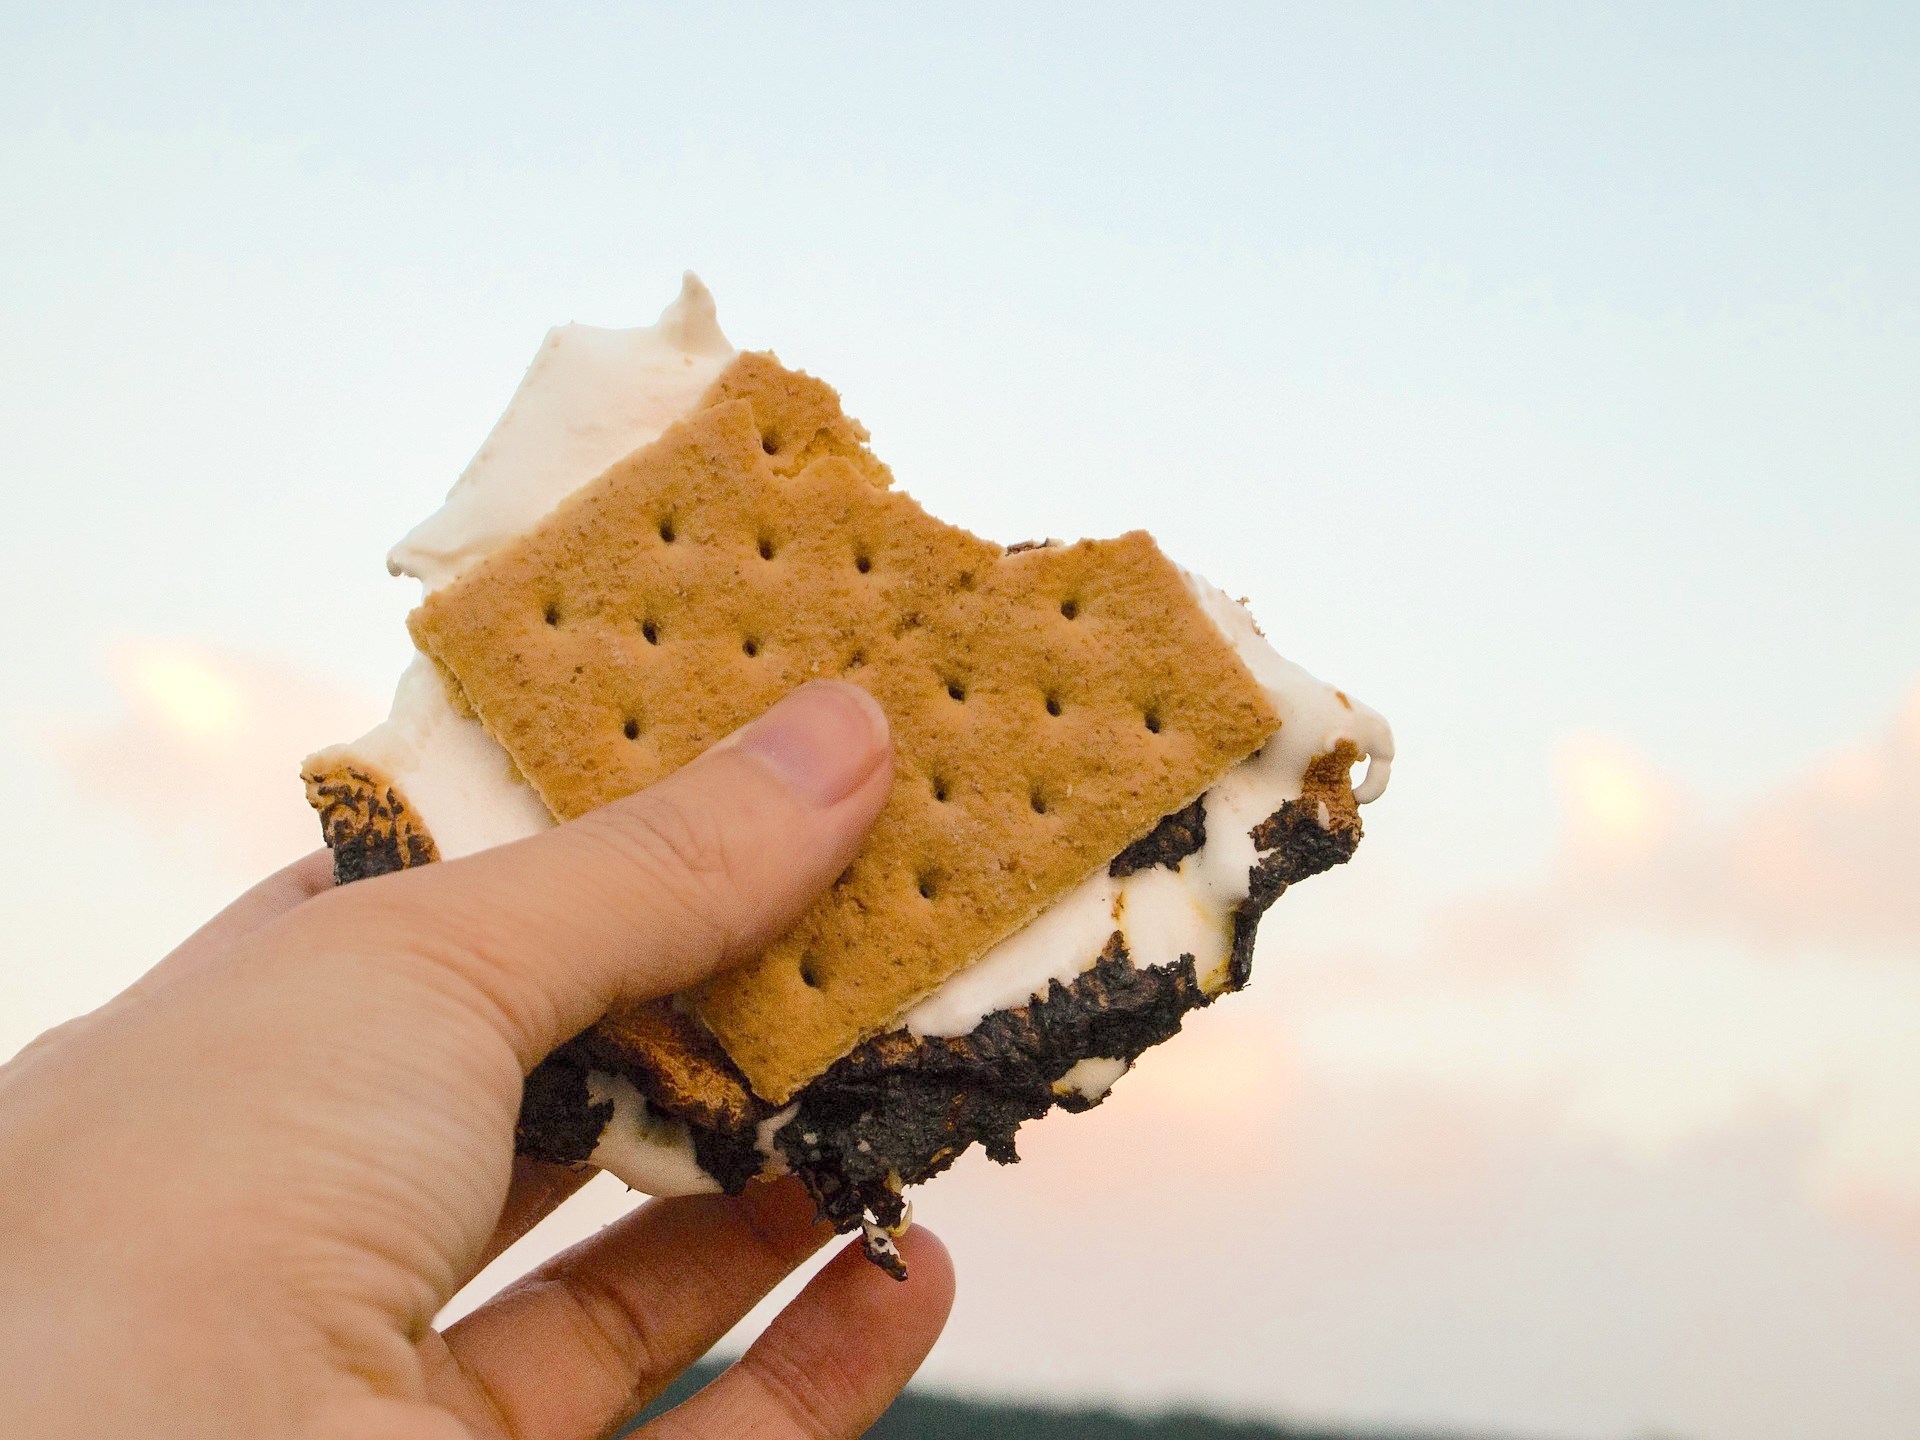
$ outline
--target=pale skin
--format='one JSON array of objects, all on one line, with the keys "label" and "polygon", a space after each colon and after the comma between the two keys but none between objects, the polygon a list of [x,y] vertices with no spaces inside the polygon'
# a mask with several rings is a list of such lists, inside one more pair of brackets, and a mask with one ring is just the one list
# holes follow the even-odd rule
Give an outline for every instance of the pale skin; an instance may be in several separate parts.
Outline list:
[{"label": "pale skin", "polygon": [[[342,1440],[577,1440],[611,1433],[739,1320],[773,1285],[830,1238],[793,1181],[753,1186],[745,1196],[650,1201],[441,1332],[431,1321],[464,1282],[571,1193],[584,1177],[512,1157],[512,1129],[525,1071],[619,998],[667,995],[758,950],[847,864],[885,797],[893,768],[884,716],[853,686],[809,685],[732,739],[652,789],[531,840],[334,890],[319,854],[259,884],[108,1005],[43,1036],[0,1070],[0,1432],[41,1437],[323,1437]],[[916,1228],[900,1241],[912,1278],[898,1284],[846,1247],[721,1378],[641,1433],[659,1440],[857,1436],[880,1414],[934,1344],[952,1301],[952,1269],[937,1239]]]}]

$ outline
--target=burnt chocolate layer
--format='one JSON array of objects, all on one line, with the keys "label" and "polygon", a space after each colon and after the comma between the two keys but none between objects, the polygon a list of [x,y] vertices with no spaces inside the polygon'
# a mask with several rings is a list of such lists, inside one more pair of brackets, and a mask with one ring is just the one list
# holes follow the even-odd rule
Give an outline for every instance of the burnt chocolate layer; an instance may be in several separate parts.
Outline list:
[{"label": "burnt chocolate layer", "polygon": [[586,1056],[572,1043],[555,1051],[527,1076],[515,1130],[516,1151],[532,1158],[559,1164],[575,1165],[587,1162],[614,1110],[612,1101],[592,1101],[587,1079],[590,1064]]},{"label": "burnt chocolate layer", "polygon": [[1129,845],[1109,863],[1108,872],[1112,878],[1122,878],[1157,865],[1175,871],[1185,858],[1203,848],[1206,842],[1206,815],[1203,795],[1184,808],[1166,816],[1145,836]]},{"label": "burnt chocolate layer", "polygon": [[[1253,829],[1252,837],[1262,856],[1251,873],[1249,895],[1236,907],[1228,973],[1230,990],[1242,989],[1251,979],[1252,957],[1259,922],[1268,908],[1293,884],[1350,860],[1363,834],[1349,790],[1342,787],[1337,810],[1315,793],[1326,788],[1314,783],[1319,777],[1310,768],[1307,791],[1301,800],[1288,802]],[[1315,769],[1330,769],[1316,760]]]},{"label": "burnt chocolate layer", "polygon": [[1070,1088],[1057,1093],[1054,1084],[1081,1059],[1098,1056],[1129,1060],[1178,1031],[1185,1012],[1206,1003],[1189,956],[1173,966],[1141,970],[1132,965],[1116,932],[1099,961],[1069,984],[1053,981],[1047,995],[1023,1007],[994,1013],[965,1036],[919,1039],[902,1030],[863,1044],[800,1093],[794,1115],[774,1134],[773,1145],[811,1191],[822,1214],[841,1229],[851,1229],[867,1214],[885,1225],[897,1224],[903,1211],[898,1185],[918,1183],[942,1171],[976,1142],[999,1164],[1016,1162],[1015,1134],[1021,1125],[1058,1105],[1081,1110],[1095,1103]]}]

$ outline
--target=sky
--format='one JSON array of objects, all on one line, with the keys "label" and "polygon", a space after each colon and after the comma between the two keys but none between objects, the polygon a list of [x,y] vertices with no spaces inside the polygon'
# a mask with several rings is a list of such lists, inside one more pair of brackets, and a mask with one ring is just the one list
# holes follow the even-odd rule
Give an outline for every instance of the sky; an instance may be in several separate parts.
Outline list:
[{"label": "sky", "polygon": [[[384,574],[386,547],[439,502],[552,324],[650,322],[692,267],[714,288],[729,336],[831,379],[904,485],[935,513],[1002,540],[1150,529],[1176,558],[1246,597],[1280,650],[1388,714],[1401,757],[1354,864],[1288,894],[1263,929],[1255,987],[1146,1060],[1094,1114],[1032,1127],[1015,1170],[966,1162],[918,1206],[957,1252],[963,1296],[927,1379],[956,1388],[1571,1437],[1905,1435],[1920,1392],[1920,565],[1920,16],[1902,5],[949,7],[323,6],[0,7],[0,607],[8,666],[0,692],[1,1054],[114,992],[250,879],[313,846],[298,759],[377,720],[404,659],[412,585]],[[599,1183],[502,1265],[611,1219],[626,1197]]]}]

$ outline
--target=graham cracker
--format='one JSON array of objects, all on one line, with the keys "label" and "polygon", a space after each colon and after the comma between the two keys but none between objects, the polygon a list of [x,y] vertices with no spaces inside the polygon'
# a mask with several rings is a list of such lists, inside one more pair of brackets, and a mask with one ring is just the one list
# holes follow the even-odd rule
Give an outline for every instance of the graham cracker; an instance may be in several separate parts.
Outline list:
[{"label": "graham cracker", "polygon": [[636,1081],[650,1100],[668,1114],[714,1128],[736,1132],[748,1128],[765,1113],[747,1089],[729,1058],[702,1024],[668,1000],[622,1003],[601,1018],[582,1041],[589,1054]]},{"label": "graham cracker", "polygon": [[708,405],[571,497],[534,531],[428,598],[409,620],[416,643],[438,662],[556,816],[564,821],[655,782],[810,679],[839,676],[869,689],[893,723],[895,786],[865,846],[843,877],[763,956],[709,982],[688,998],[761,1098],[778,1103],[1203,790],[1280,726],[1267,696],[1147,534],[1010,552],[932,517],[897,490],[823,384],[749,355],[716,380]]}]

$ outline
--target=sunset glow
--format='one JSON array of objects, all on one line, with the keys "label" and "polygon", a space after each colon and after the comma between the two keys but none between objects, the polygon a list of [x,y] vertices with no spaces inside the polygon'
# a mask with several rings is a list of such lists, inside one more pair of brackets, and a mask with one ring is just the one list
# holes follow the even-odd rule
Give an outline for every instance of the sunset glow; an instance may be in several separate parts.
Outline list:
[{"label": "sunset glow", "polygon": [[120,653],[116,667],[123,680],[129,703],[184,738],[199,741],[213,741],[236,734],[246,722],[248,698],[235,678],[222,670],[205,654],[185,645],[146,643],[127,646]]},{"label": "sunset glow", "polygon": [[[1909,1440],[1920,1404],[1920,195],[1920,6],[1490,6],[480,7],[461,14],[396,0],[371,21],[325,8],[16,6],[0,56],[0,438],[10,487],[0,555],[8,682],[0,686],[0,1058],[116,994],[250,883],[322,843],[299,776],[303,756],[375,726],[406,663],[419,584],[387,573],[388,550],[444,502],[553,325],[644,325],[693,268],[713,288],[728,337],[832,383],[903,494],[996,542],[1149,532],[1175,561],[1246,601],[1274,648],[1391,720],[1398,757],[1352,861],[1289,885],[1264,920],[1248,988],[1194,1014],[1090,1111],[1033,1124],[1011,1168],[969,1154],[914,1198],[956,1256],[960,1299],[922,1380],[978,1394],[1273,1417],[1301,1426],[1542,1440]],[[454,1311],[636,1203],[597,1180],[454,1300]]]}]

